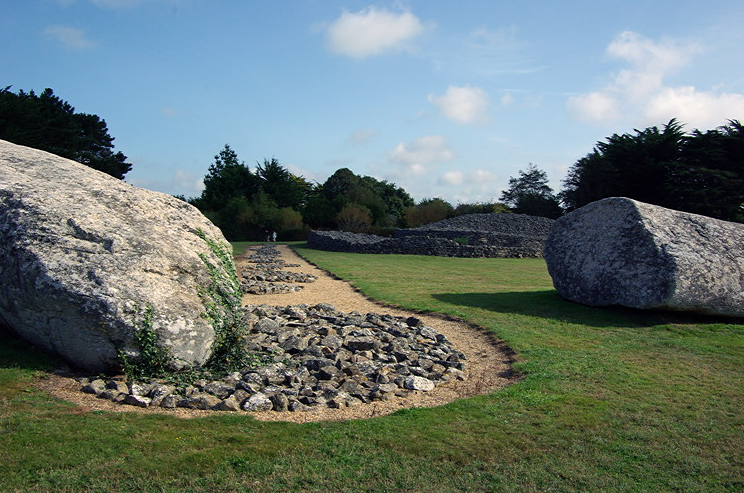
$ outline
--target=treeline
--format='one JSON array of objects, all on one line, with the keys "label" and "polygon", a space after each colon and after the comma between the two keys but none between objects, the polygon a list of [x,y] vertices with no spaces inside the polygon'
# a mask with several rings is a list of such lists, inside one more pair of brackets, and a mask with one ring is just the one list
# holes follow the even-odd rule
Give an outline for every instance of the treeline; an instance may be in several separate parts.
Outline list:
[{"label": "treeline", "polygon": [[744,127],[738,120],[730,120],[727,125],[703,132],[697,129],[686,135],[681,124],[674,119],[660,129],[656,126],[620,135],[616,134],[597,144],[588,155],[580,159],[570,168],[559,196],[566,210],[570,211],[599,199],[615,196],[627,197],[673,209],[700,214],[731,221],[744,222]]},{"label": "treeline", "polygon": [[21,90],[16,93],[11,92],[9,86],[0,90],[0,139],[49,152],[78,162],[121,179],[131,170],[131,165],[123,153],[114,151],[113,138],[109,135],[106,122],[96,115],[76,112],[74,107],[65,101],[54,95],[53,90],[48,88],[38,95],[33,90],[27,93]]},{"label": "treeline", "polygon": [[220,226],[229,238],[262,238],[268,230],[279,230],[284,239],[300,238],[310,229],[328,229],[385,234],[394,227],[414,227],[462,214],[492,212],[512,212],[555,218],[591,202],[612,196],[622,196],[670,208],[732,221],[744,222],[744,127],[737,119],[713,130],[685,133],[680,122],[672,120],[661,128],[655,126],[620,135],[615,134],[596,144],[592,151],[572,165],[560,191],[556,194],[549,185],[546,173],[532,164],[510,179],[508,188],[501,193],[501,202],[453,205],[440,198],[427,198],[416,204],[405,190],[393,184],[366,176],[358,176],[346,168],[338,170],[323,184],[313,184],[288,172],[274,159],[258,165],[254,174],[240,162],[228,146],[217,156],[205,180],[205,189],[201,197],[191,201]]},{"label": "treeline", "polygon": [[[731,221],[744,222],[744,127],[737,119],[713,130],[685,132],[682,124],[673,119],[661,128],[655,126],[620,135],[615,134],[596,144],[592,151],[572,165],[557,194],[549,187],[546,173],[532,164],[510,179],[498,202],[453,205],[440,198],[428,198],[416,203],[405,190],[390,182],[356,174],[345,168],[338,170],[323,183],[314,183],[291,173],[274,158],[266,159],[251,170],[227,144],[218,154],[208,169],[201,195],[187,200],[201,210],[232,240],[264,239],[275,230],[285,240],[303,238],[310,229],[334,229],[385,234],[397,227],[414,227],[462,214],[492,212],[512,212],[556,218],[590,202],[611,196],[623,196],[674,209],[696,213]],[[0,91],[0,139],[43,150],[68,158],[122,179],[132,166],[123,153],[115,151],[105,121],[96,115],[75,112],[75,108],[46,88],[41,94],[21,90],[14,94],[8,86]]]},{"label": "treeline", "polygon": [[264,239],[275,230],[281,238],[287,240],[303,238],[310,229],[340,229],[352,231],[381,231],[399,226],[404,210],[415,202],[403,189],[390,183],[367,176],[359,176],[345,168],[338,170],[322,184],[314,183],[291,173],[274,158],[258,163],[253,172],[228,145],[224,146],[208,169],[201,196],[187,200],[197,207],[219,227],[228,239]]},{"label": "treeline", "polygon": [[228,144],[215,157],[204,180],[204,189],[199,197],[188,199],[180,197],[198,208],[232,240],[265,240],[275,231],[282,240],[303,239],[311,229],[329,229],[387,235],[398,227],[414,227],[463,214],[494,212],[512,212],[504,203],[477,203],[452,205],[440,198],[424,199],[417,204],[405,190],[391,183],[368,176],[360,176],[345,168],[338,169],[323,183],[311,183],[304,178],[291,173],[274,158],[258,162],[252,171]]}]

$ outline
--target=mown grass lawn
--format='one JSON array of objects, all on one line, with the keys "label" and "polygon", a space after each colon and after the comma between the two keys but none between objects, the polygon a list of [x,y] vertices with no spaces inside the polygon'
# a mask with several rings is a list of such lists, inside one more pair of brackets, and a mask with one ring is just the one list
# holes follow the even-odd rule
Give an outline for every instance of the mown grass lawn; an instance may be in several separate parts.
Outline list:
[{"label": "mown grass lawn", "polygon": [[741,491],[744,487],[744,325],[731,321],[585,307],[562,300],[553,289],[542,259],[458,259],[412,256],[381,256],[322,252],[294,246],[306,258],[348,280],[373,298],[414,309],[445,313],[468,319],[491,330],[517,352],[523,380],[498,393],[461,400],[438,408],[405,410],[389,416],[359,421],[308,424],[260,423],[248,417],[216,414],[212,417],[185,420],[164,416],[145,416],[127,413],[83,413],[32,388],[31,383],[55,363],[5,334],[0,341],[0,491],[340,491],[427,491]]}]

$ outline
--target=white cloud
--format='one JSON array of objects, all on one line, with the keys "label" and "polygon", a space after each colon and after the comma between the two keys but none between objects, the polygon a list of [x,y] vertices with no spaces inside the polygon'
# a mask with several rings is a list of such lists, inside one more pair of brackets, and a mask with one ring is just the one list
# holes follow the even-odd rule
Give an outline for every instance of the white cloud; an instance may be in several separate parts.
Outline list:
[{"label": "white cloud", "polygon": [[416,16],[407,10],[397,14],[386,10],[379,10],[373,6],[356,13],[345,11],[327,27],[327,46],[329,50],[335,53],[353,58],[362,59],[370,56],[379,55],[388,51],[401,51],[409,48],[408,42],[423,32],[424,26]]},{"label": "white cloud", "polygon": [[509,106],[513,103],[515,99],[513,95],[510,93],[505,93],[501,98],[501,102],[502,106]]},{"label": "white cloud", "polygon": [[659,125],[675,117],[692,128],[709,128],[723,124],[726,120],[744,115],[744,95],[736,93],[726,93],[717,88],[710,91],[701,91],[692,86],[673,87],[665,84],[665,78],[690,64],[693,56],[701,50],[694,44],[682,45],[668,40],[656,41],[644,37],[637,33],[626,31],[617,36],[606,48],[607,57],[626,63],[630,66],[612,75],[608,84],[600,90],[569,97],[567,103],[568,110],[581,120],[599,123],[626,119],[631,122],[641,120],[644,124]]},{"label": "white cloud", "polygon": [[498,175],[490,171],[481,169],[476,169],[466,173],[462,171],[449,171],[442,174],[437,181],[437,185],[452,186],[459,186],[463,185],[467,188],[463,190],[470,192],[476,190],[480,192],[485,191],[491,188],[490,184],[498,180]]},{"label": "white cloud", "polygon": [[441,185],[449,185],[454,186],[462,184],[464,180],[464,174],[459,171],[450,171],[442,174],[438,179],[437,183]]},{"label": "white cloud", "polygon": [[203,177],[199,177],[191,172],[179,169],[175,171],[172,178],[172,182],[181,189],[196,193],[197,194],[201,193],[204,187]]},{"label": "white cloud", "polygon": [[91,48],[96,44],[87,38],[83,30],[66,26],[58,25],[48,26],[44,31],[44,35],[48,38],[56,41],[60,43],[66,48],[76,50],[82,50]]},{"label": "white cloud", "polygon": [[454,153],[450,148],[448,143],[445,137],[438,135],[421,137],[408,144],[401,142],[390,152],[389,159],[392,163],[401,164],[407,166],[414,171],[424,171],[428,165],[432,164],[452,161],[455,157]]},{"label": "white cloud", "polygon": [[713,93],[696,91],[694,87],[681,87],[677,88],[666,88],[655,95],[649,100],[646,111],[647,116],[650,120],[664,122],[677,117],[681,122],[688,124],[694,128],[709,128],[724,124],[729,119],[736,119],[744,116],[744,95],[735,93]]},{"label": "white cloud", "polygon": [[[135,176],[127,176],[126,181],[132,185],[150,190],[153,190],[174,195],[176,194],[188,197],[194,197],[199,196],[204,188],[203,176],[181,169],[177,169],[172,172],[169,178],[159,179],[151,179]],[[136,173],[136,169],[129,174]],[[157,164],[152,167],[158,167]]]},{"label": "white cloud", "polygon": [[498,180],[498,175],[488,170],[477,169],[469,174],[470,180],[472,183],[481,184],[492,183]]},{"label": "white cloud", "polygon": [[487,111],[489,103],[489,97],[481,88],[466,86],[462,87],[450,85],[443,96],[428,95],[428,100],[439,108],[440,111],[448,118],[458,123],[465,124],[485,124],[490,122],[490,118]]},{"label": "white cloud", "polygon": [[592,122],[600,122],[617,119],[620,114],[617,100],[609,94],[601,92],[590,92],[592,93],[569,97],[567,104],[569,110],[581,120]]}]

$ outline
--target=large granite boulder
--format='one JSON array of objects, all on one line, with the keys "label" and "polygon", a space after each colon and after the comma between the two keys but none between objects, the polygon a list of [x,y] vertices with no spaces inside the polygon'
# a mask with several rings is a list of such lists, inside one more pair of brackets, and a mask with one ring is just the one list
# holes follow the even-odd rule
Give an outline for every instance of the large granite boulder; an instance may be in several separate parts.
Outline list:
[{"label": "large granite boulder", "polygon": [[[226,276],[235,265],[221,261],[215,245],[229,246],[220,231],[191,205],[168,195],[138,188],[78,163],[38,150],[0,140],[0,322],[36,345],[62,356],[72,364],[93,371],[103,371],[119,365],[118,351],[135,358],[140,349],[133,333],[148,324],[158,337],[159,345],[169,350],[174,368],[201,365],[209,356],[216,333],[205,315],[205,304],[216,279]],[[207,263],[215,269],[210,273]]]},{"label": "large granite boulder", "polygon": [[694,214],[676,211],[624,198],[608,198],[587,205],[559,219],[549,234],[545,250],[545,257],[554,286],[562,296],[570,300],[593,306],[617,305],[645,309],[668,309],[729,316],[744,316],[744,224],[728,222]]}]

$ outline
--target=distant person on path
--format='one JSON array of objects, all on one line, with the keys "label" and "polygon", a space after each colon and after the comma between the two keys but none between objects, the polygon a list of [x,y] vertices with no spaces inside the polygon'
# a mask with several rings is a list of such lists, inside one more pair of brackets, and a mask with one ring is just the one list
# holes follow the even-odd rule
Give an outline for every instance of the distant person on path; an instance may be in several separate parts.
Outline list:
[{"label": "distant person on path", "polygon": [[271,235],[271,240],[272,242],[276,242],[277,236],[277,234],[274,230]]},{"label": "distant person on path", "polygon": [[266,238],[266,242],[269,242],[271,238],[268,230],[265,230]]}]

